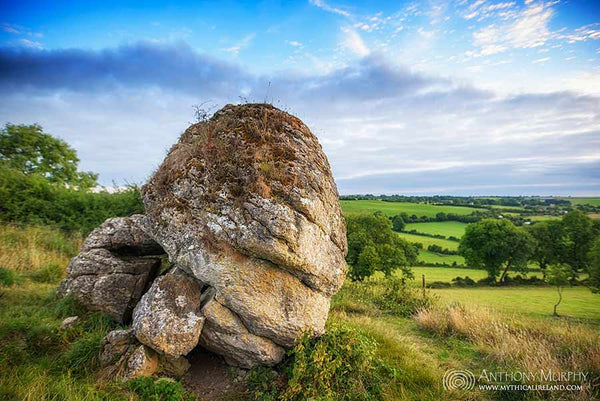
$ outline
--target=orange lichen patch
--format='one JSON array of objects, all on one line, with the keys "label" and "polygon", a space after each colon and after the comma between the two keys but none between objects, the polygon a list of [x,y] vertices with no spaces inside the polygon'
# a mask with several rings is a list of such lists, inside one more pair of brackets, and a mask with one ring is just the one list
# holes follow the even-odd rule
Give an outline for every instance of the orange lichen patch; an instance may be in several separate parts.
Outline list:
[{"label": "orange lichen patch", "polygon": [[[197,185],[211,189],[204,194],[206,200],[210,202],[216,195],[215,191],[226,191],[241,202],[252,193],[268,198],[273,196],[285,198],[287,192],[300,181],[298,175],[297,157],[298,135],[316,143],[316,139],[299,119],[268,104],[248,104],[240,106],[227,105],[208,121],[192,125],[186,130],[177,144],[172,147],[166,160],[156,172],[148,185],[154,187],[154,193],[166,198],[172,190],[171,185],[183,176],[193,177]],[[329,168],[320,162],[315,166],[322,169]]]}]

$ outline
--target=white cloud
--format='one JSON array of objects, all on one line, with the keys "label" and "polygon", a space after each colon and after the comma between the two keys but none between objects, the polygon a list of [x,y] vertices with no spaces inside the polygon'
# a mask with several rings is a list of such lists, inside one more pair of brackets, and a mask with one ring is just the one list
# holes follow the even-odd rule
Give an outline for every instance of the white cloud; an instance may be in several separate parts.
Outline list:
[{"label": "white cloud", "polygon": [[42,44],[39,42],[26,39],[20,39],[19,42],[20,43],[25,46],[28,47],[32,48],[41,49],[43,48]]},{"label": "white cloud", "polygon": [[342,31],[344,35],[344,38],[341,44],[344,47],[348,49],[360,57],[364,57],[370,54],[370,50],[361,37],[355,30],[348,28],[344,28]]},{"label": "white cloud", "polygon": [[309,3],[319,8],[332,13],[344,16],[345,17],[350,17],[350,13],[342,9],[328,5],[325,1],[321,0],[309,0]]},{"label": "white cloud", "polygon": [[8,33],[15,34],[20,34],[22,33],[20,29],[18,29],[18,27],[5,23],[2,23],[2,30]]},{"label": "white cloud", "polygon": [[544,58],[537,59],[533,61],[531,62],[535,64],[540,63],[544,63],[550,60],[549,56]]},{"label": "white cloud", "polygon": [[492,24],[478,31],[473,33],[474,45],[480,48],[480,55],[489,55],[502,52],[511,49],[519,49],[532,48],[544,45],[551,38],[551,32],[548,25],[553,15],[553,10],[544,4],[535,4],[521,11],[513,22],[505,23],[500,25]]},{"label": "white cloud", "polygon": [[222,49],[224,51],[232,54],[235,56],[237,56],[239,52],[243,49],[248,47],[254,39],[256,35],[257,34],[253,33],[247,35],[234,45],[233,46]]},{"label": "white cloud", "polygon": [[303,47],[303,44],[297,41],[293,41],[287,40],[284,42],[293,47],[299,47],[299,48]]}]

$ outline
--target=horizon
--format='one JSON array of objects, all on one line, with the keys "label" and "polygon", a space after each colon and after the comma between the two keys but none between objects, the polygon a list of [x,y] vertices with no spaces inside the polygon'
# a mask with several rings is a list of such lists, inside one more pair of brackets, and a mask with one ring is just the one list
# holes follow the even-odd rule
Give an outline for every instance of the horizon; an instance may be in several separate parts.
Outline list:
[{"label": "horizon", "polygon": [[192,105],[202,104],[215,110],[229,103],[264,100],[301,118],[317,136],[328,157],[340,194],[395,194],[412,195],[586,197],[600,196],[600,3],[592,1],[487,1],[369,2],[309,0],[281,3],[275,1],[210,3],[123,2],[118,6],[88,2],[54,4],[50,12],[40,1],[5,2],[0,5],[0,124],[40,124],[46,132],[65,140],[79,152],[81,170],[98,172],[100,185],[144,183],[194,117]]}]

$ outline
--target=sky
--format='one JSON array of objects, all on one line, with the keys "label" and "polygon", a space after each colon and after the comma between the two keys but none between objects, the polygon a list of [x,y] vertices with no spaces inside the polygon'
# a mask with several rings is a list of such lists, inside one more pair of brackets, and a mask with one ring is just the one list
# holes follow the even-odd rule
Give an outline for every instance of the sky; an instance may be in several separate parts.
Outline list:
[{"label": "sky", "polygon": [[111,186],[145,182],[187,126],[194,121],[194,104],[214,111],[228,103],[268,102],[301,118],[318,137],[328,157],[341,194],[567,195],[600,196],[600,2],[596,0],[556,0],[356,1],[334,0],[218,2],[200,1],[94,1],[4,1],[0,3],[0,124],[40,124],[46,132],[65,140],[77,150],[82,170],[98,172],[101,185]]}]

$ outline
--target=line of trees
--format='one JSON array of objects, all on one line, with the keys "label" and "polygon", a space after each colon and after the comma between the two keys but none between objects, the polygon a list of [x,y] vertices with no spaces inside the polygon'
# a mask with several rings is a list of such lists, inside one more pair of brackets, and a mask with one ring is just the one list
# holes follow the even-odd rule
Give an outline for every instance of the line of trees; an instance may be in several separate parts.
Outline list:
[{"label": "line of trees", "polygon": [[538,223],[526,228],[518,227],[506,219],[487,219],[468,225],[459,245],[459,254],[463,256],[470,267],[485,269],[491,279],[503,282],[509,271],[525,271],[529,261],[537,262],[545,277],[551,268],[569,269],[567,275],[572,284],[582,273],[588,273],[590,286],[598,288],[600,283],[600,225],[578,209],[565,214],[561,220],[552,220]]},{"label": "line of trees", "polygon": [[79,231],[87,233],[99,225],[107,218],[117,216],[126,216],[144,211],[138,188],[134,186],[113,194],[105,192],[93,193],[88,190],[97,185],[97,174],[79,171],[77,153],[67,143],[48,134],[39,125],[14,125],[8,124],[0,130],[0,222],[53,225],[68,231]]}]

